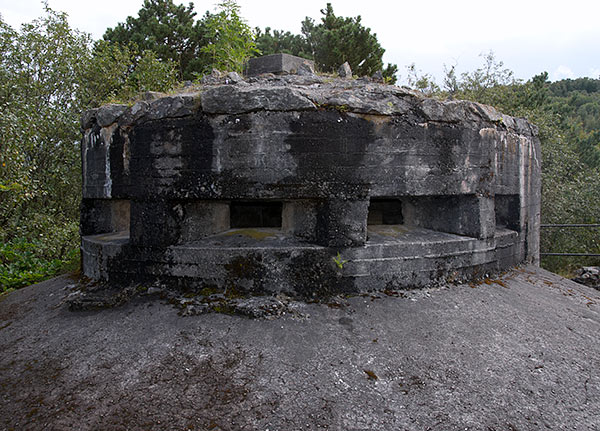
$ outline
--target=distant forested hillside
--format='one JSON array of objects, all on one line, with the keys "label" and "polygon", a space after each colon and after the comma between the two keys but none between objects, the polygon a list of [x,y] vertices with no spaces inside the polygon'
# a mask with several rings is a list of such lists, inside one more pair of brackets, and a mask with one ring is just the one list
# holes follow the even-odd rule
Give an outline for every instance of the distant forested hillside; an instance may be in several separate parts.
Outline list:
[{"label": "distant forested hillside", "polygon": [[548,94],[547,109],[551,112],[556,114],[561,123],[561,128],[568,132],[569,137],[574,141],[583,161],[590,166],[600,167],[600,79],[581,78],[577,79],[566,79],[548,84]]}]

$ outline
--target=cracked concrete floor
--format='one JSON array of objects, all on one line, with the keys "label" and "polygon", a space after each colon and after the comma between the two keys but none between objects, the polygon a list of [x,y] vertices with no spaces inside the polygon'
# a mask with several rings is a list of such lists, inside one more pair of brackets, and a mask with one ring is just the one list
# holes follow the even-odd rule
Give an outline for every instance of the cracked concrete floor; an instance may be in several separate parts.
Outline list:
[{"label": "cracked concrete floor", "polygon": [[600,430],[600,292],[581,286],[538,268],[528,267],[507,273],[500,281],[412,292],[403,297],[376,295],[353,297],[333,307],[322,304],[301,304],[302,318],[284,316],[274,320],[257,320],[220,314],[180,317],[174,308],[157,300],[138,300],[115,309],[71,313],[61,302],[71,279],[61,277],[11,293],[0,300],[0,430],[273,430]]}]

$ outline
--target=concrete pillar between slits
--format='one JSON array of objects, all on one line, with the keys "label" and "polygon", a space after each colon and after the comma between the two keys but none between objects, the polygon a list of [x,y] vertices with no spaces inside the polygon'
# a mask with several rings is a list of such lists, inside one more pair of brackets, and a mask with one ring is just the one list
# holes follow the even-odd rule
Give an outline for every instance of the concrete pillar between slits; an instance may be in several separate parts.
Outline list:
[{"label": "concrete pillar between slits", "polygon": [[369,202],[367,199],[361,200],[327,199],[320,207],[317,211],[316,242],[321,245],[331,247],[342,247],[361,246],[365,244],[367,236],[367,219]]},{"label": "concrete pillar between slits", "polygon": [[156,200],[154,201],[131,201],[131,221],[130,236],[132,245],[164,247],[178,243],[180,239],[181,227],[181,223],[184,213],[183,204],[167,200]]},{"label": "concrete pillar between slits", "polygon": [[309,242],[317,242],[317,236],[316,228],[317,222],[317,212],[320,205],[319,201],[304,199],[288,201],[283,203],[282,216],[282,231],[287,234],[296,238]]}]

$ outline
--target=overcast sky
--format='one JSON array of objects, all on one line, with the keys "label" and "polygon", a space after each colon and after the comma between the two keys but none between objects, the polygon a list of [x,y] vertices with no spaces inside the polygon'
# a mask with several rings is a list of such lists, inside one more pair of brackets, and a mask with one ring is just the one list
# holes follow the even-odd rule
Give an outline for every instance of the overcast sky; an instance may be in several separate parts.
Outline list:
[{"label": "overcast sky", "polygon": [[[337,16],[362,16],[363,25],[371,28],[386,51],[384,61],[398,64],[401,81],[406,78],[406,66],[414,62],[419,69],[435,76],[440,85],[444,65],[456,65],[459,71],[471,71],[481,65],[479,54],[493,50],[497,59],[503,61],[506,67],[514,71],[517,77],[525,80],[543,71],[548,71],[551,80],[581,77],[600,78],[600,0],[543,1],[517,0],[488,1],[484,0],[409,0],[384,1],[330,0]],[[50,7],[67,13],[72,26],[100,38],[107,27],[113,27],[130,15],[136,16],[144,0],[48,0]],[[307,16],[319,20],[327,1],[306,0],[298,1],[272,0],[238,0],[242,15],[252,27],[269,27],[299,33],[301,21]],[[24,22],[28,22],[42,14],[42,3],[38,0],[0,0],[0,10],[3,20],[15,28]],[[206,10],[213,10],[217,1],[196,1],[194,6],[199,18]]]}]

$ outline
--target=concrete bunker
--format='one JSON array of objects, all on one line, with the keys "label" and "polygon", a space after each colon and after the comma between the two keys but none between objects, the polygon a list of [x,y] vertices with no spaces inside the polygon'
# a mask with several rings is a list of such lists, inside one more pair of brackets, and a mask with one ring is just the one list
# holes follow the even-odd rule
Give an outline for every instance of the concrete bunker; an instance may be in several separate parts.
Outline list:
[{"label": "concrete bunker", "polygon": [[[187,289],[229,285],[252,293],[281,291],[302,295],[425,286],[440,280],[467,279],[508,268],[522,262],[537,263],[539,251],[540,168],[539,143],[534,125],[499,113],[490,107],[466,101],[443,102],[424,97],[421,93],[369,81],[325,78],[303,71],[302,75],[264,75],[243,79],[233,74],[223,75],[179,95],[155,95],[132,106],[108,105],[82,114],[83,199],[81,221],[83,270],[88,277],[120,283],[157,279]],[[332,261],[338,252],[346,262],[341,268]]]}]

